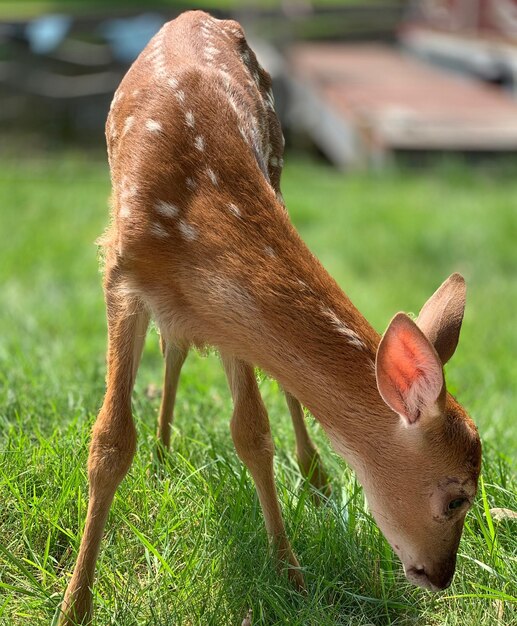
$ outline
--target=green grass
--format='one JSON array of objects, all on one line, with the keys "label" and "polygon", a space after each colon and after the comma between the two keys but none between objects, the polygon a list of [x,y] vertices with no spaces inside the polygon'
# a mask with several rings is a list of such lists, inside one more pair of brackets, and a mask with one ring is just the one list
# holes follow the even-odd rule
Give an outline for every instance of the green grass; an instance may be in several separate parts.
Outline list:
[{"label": "green grass", "polygon": [[[467,312],[459,348],[447,370],[448,383],[476,420],[484,443],[483,490],[467,520],[453,587],[435,596],[406,584],[399,564],[366,511],[361,490],[343,462],[334,455],[312,418],[309,424],[333,480],[334,492],[328,506],[315,508],[295,466],[291,426],[276,382],[262,378],[260,384],[269,411],[277,450],[276,475],[288,532],[307,576],[308,596],[298,596],[274,570],[268,555],[262,517],[252,483],[234,454],[228,430],[231,404],[217,356],[190,355],[180,385],[172,450],[162,477],[153,474],[152,456],[158,400],[145,392],[150,384],[160,385],[162,367],[156,332],[150,331],[133,400],[140,445],[132,469],[118,491],[105,534],[95,590],[95,614],[98,625],[239,625],[249,607],[253,607],[254,625],[411,625],[484,626],[517,624],[517,545],[516,522],[491,520],[490,507],[517,509],[515,473],[517,381],[515,312],[517,308],[517,183],[514,175],[449,165],[425,172],[394,170],[377,176],[355,174],[344,177],[323,166],[289,157],[282,187],[294,221],[305,240],[376,328],[382,330],[397,310],[415,311],[451,271],[463,271],[469,284]],[[85,466],[90,428],[102,400],[104,381],[105,320],[94,241],[107,222],[108,171],[104,160],[65,153],[17,162],[0,158],[1,234],[0,305],[0,625],[50,624],[72,570],[85,517],[87,486]]]}]

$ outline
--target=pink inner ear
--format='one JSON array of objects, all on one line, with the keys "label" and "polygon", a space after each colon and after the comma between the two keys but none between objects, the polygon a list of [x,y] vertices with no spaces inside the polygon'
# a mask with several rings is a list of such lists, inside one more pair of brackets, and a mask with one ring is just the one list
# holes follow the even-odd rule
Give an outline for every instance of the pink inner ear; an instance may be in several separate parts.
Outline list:
[{"label": "pink inner ear", "polygon": [[388,365],[390,377],[397,390],[402,394],[408,390],[422,374],[418,364],[421,359],[419,357],[418,342],[415,341],[410,332],[403,330],[398,333],[396,339],[398,340],[393,346],[390,361]]},{"label": "pink inner ear", "polygon": [[441,364],[434,350],[426,338],[411,320],[406,316],[397,316],[388,329],[379,347],[377,367],[378,386],[382,397],[389,406],[404,417],[411,423],[415,422],[423,411],[432,407],[437,400],[443,387],[443,373]]}]

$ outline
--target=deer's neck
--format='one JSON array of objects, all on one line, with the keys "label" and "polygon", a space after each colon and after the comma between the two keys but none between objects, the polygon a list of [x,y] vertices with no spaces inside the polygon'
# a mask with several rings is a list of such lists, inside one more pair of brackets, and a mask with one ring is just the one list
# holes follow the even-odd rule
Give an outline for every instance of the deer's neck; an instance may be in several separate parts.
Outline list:
[{"label": "deer's neck", "polygon": [[[375,357],[379,336],[354,306],[305,245],[287,221],[282,228],[277,227],[267,241],[259,238],[257,248],[263,247],[263,253],[256,256],[253,273],[240,277],[239,284],[251,303],[248,313],[241,314],[241,323],[246,324],[246,352],[243,356],[260,366],[273,376],[311,411],[321,424],[338,450],[350,459],[350,451],[363,457],[368,451],[364,449],[377,441],[384,429],[379,429],[379,419],[384,420],[387,428],[396,418],[380,398],[375,379]],[[243,343],[239,337],[237,354]]]},{"label": "deer's neck", "polygon": [[380,397],[376,384],[375,369],[375,355],[379,339],[376,333],[340,290],[334,284],[330,293],[328,289],[318,289],[316,285],[312,294],[307,294],[304,300],[292,302],[290,307],[269,318],[268,339],[262,339],[263,345],[269,356],[265,358],[264,366],[277,379],[314,414],[333,441],[338,439],[356,448],[364,438],[371,438],[377,435],[379,426],[378,416],[390,413]]}]

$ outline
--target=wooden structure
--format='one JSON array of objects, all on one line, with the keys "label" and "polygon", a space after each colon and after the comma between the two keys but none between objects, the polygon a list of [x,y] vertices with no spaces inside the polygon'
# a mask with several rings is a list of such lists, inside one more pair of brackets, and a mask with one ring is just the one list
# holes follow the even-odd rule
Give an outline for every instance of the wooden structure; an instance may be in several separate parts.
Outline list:
[{"label": "wooden structure", "polygon": [[514,93],[517,97],[517,2],[513,0],[419,0],[412,3],[412,7],[400,29],[400,39],[409,50],[423,57],[451,68],[466,71],[486,80],[500,84]]},{"label": "wooden structure", "polygon": [[290,80],[293,92],[292,119],[298,127],[302,126],[326,155],[339,167],[375,163],[383,160],[392,150],[517,151],[517,103],[499,89],[468,77],[446,72],[388,46],[369,44],[300,44],[292,47],[289,52]]}]

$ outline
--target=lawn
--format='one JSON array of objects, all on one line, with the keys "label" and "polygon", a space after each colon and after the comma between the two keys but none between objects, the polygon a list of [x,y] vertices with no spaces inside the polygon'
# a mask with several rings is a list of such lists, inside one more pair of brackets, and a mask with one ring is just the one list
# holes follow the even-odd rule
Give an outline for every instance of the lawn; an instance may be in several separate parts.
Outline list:
[{"label": "lawn", "polygon": [[[277,383],[261,376],[260,384],[270,415],[277,450],[276,463],[277,481],[289,535],[306,574],[309,590],[305,597],[296,594],[284,579],[276,575],[268,555],[262,517],[252,483],[234,453],[228,429],[231,404],[217,355],[190,355],[180,385],[172,446],[163,474],[156,474],[153,458],[155,423],[159,402],[153,387],[161,385],[162,367],[156,331],[150,330],[133,400],[140,445],[132,469],[118,491],[105,534],[95,591],[96,625],[240,625],[249,607],[253,609],[253,625],[457,625],[488,626],[517,624],[517,521],[492,519],[489,510],[495,506],[517,510],[515,470],[517,442],[517,326],[517,182],[512,168],[506,173],[484,168],[469,169],[454,163],[424,171],[395,169],[379,174],[340,175],[323,165],[289,156],[282,186],[291,215],[306,241],[373,325],[381,331],[397,310],[415,312],[446,276],[457,269],[465,275],[469,289],[467,311],[459,347],[447,370],[448,384],[478,423],[484,446],[483,488],[468,519],[459,552],[457,573],[452,587],[436,596],[406,584],[399,564],[368,513],[353,474],[332,451],[312,418],[307,419],[333,481],[333,495],[326,506],[315,507],[296,467],[290,423]],[[0,158],[1,234],[0,299],[0,624],[50,624],[72,570],[85,515],[87,490],[86,465],[89,431],[103,396],[105,333],[104,310],[94,241],[107,223],[108,170],[103,157],[68,152],[20,161]]]}]

